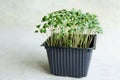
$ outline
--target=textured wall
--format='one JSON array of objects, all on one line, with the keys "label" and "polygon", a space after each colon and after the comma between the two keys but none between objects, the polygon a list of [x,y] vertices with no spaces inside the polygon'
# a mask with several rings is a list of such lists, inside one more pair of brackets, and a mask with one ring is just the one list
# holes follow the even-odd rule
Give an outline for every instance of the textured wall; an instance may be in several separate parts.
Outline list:
[{"label": "textured wall", "polygon": [[[83,10],[84,12],[88,11],[94,13],[96,13],[98,15],[101,22],[101,25],[107,27],[112,27],[114,23],[115,27],[116,26],[120,25],[119,20],[120,22],[120,0],[0,0],[0,25],[34,25],[38,23],[39,23],[41,17],[45,14],[51,11],[52,11],[65,8],[69,8],[69,9],[73,8],[77,8]],[[111,24],[112,21],[112,26]]]}]

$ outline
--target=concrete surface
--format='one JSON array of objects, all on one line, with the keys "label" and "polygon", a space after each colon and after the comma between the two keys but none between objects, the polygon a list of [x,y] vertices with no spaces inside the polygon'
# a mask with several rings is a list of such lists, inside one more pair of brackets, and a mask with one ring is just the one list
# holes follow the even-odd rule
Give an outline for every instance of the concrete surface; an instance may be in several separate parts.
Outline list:
[{"label": "concrete surface", "polygon": [[[90,0],[92,1],[84,0],[0,0],[0,80],[119,80],[120,78],[120,47],[119,49],[120,43],[120,35],[119,37],[120,31],[120,1],[118,0]],[[74,8],[72,7],[81,9],[84,12],[88,11],[97,14],[101,23],[101,25],[104,31],[104,34],[100,35],[99,36],[97,42],[97,47],[93,54],[90,66],[89,72],[87,77],[79,79],[80,78],[63,77],[51,75],[49,69],[47,57],[45,49],[42,47],[40,47],[40,45],[47,37],[44,35],[40,34],[36,34],[34,33],[35,27],[35,25],[39,23],[42,16],[51,11],[65,8],[69,9]]]}]

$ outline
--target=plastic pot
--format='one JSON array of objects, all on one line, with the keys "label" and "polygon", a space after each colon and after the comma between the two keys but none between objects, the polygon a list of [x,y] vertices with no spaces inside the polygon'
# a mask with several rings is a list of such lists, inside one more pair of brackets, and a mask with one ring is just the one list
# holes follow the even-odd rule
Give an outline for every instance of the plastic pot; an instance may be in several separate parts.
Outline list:
[{"label": "plastic pot", "polygon": [[92,47],[88,48],[76,48],[64,47],[60,47],[50,46],[42,45],[45,46],[47,52],[49,65],[50,66],[50,70],[52,74],[60,76],[66,76],[75,77],[77,78],[86,77],[88,72],[90,62],[93,50],[94,48],[95,50],[96,42],[96,35],[95,35],[93,40],[91,44]]}]

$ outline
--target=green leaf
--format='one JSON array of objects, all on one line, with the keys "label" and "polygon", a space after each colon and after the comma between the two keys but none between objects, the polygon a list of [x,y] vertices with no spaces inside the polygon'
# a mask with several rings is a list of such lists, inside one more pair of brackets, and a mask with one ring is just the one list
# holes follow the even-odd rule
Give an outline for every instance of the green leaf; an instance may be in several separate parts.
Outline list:
[{"label": "green leaf", "polygon": [[53,25],[54,26],[56,22],[55,22],[52,20],[51,19],[48,23],[48,25]]},{"label": "green leaf", "polygon": [[47,16],[44,16],[42,19],[43,22],[48,20]]},{"label": "green leaf", "polygon": [[55,29],[58,25],[56,24],[54,25]]},{"label": "green leaf", "polygon": [[102,27],[97,27],[96,32],[99,33],[103,33],[102,29],[100,28]]},{"label": "green leaf", "polygon": [[45,28],[49,27],[49,26],[46,22],[43,26],[43,28]]},{"label": "green leaf", "polygon": [[94,14],[93,13],[92,18],[95,18],[98,17]]},{"label": "green leaf", "polygon": [[67,23],[67,26],[70,27],[71,27],[71,23]]},{"label": "green leaf", "polygon": [[76,29],[70,29],[69,28],[68,33],[70,33],[70,34],[76,31]]},{"label": "green leaf", "polygon": [[36,33],[38,33],[38,30],[33,31]]},{"label": "green leaf", "polygon": [[84,31],[84,27],[80,27],[80,31]]},{"label": "green leaf", "polygon": [[46,33],[46,29],[45,28],[41,28],[43,29],[40,29],[41,34],[42,33]]},{"label": "green leaf", "polygon": [[37,27],[35,28],[40,28],[40,24],[35,26]]}]

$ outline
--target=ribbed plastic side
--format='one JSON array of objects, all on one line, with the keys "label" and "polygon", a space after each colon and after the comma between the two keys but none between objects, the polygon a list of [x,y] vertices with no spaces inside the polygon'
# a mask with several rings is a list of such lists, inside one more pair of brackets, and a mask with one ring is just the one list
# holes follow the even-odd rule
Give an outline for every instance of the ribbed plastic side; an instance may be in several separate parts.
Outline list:
[{"label": "ribbed plastic side", "polygon": [[78,78],[82,77],[86,77],[87,75],[90,61],[92,52],[92,49],[83,49],[73,48],[69,48],[53,47],[46,47],[48,56],[48,59],[50,67],[51,73],[56,75],[63,76],[77,77]]}]

